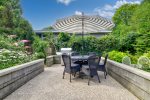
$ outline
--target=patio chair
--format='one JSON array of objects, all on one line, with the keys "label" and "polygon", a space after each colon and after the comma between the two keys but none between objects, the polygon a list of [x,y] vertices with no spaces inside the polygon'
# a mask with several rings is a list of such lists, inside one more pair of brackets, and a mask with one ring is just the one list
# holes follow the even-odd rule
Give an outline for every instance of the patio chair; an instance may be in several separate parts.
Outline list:
[{"label": "patio chair", "polygon": [[63,74],[63,78],[64,80],[65,73],[69,73],[70,75],[70,83],[71,81],[71,74],[75,76],[76,72],[80,72],[80,68],[81,68],[79,64],[75,64],[71,63],[71,59],[69,55],[63,54],[62,57],[63,61],[65,66]]},{"label": "patio chair", "polygon": [[[97,70],[99,71],[103,71],[104,73],[104,74],[106,80],[107,72],[106,67],[105,66],[107,61],[108,55],[108,53],[105,57],[104,63],[103,64],[99,64]],[[101,57],[100,56],[100,58],[101,58]]]},{"label": "patio chair", "polygon": [[95,76],[97,76],[99,82],[100,84],[100,79],[98,73],[97,72],[97,68],[99,61],[99,57],[94,56],[90,56],[88,60],[88,66],[83,66],[82,71],[84,73],[87,75],[88,75],[88,86],[90,82],[90,79]]},{"label": "patio chair", "polygon": [[99,60],[98,64],[100,64],[101,59],[102,55],[101,53],[99,56]]},{"label": "patio chair", "polygon": [[88,52],[88,55],[92,56],[97,54],[94,52]]}]

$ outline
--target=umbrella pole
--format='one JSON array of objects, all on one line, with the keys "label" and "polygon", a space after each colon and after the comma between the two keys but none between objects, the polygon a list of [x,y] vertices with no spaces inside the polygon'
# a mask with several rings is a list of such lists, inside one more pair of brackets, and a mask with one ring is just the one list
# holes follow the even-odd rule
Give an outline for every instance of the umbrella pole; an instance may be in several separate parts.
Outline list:
[{"label": "umbrella pole", "polygon": [[84,13],[82,11],[82,56],[84,53]]}]

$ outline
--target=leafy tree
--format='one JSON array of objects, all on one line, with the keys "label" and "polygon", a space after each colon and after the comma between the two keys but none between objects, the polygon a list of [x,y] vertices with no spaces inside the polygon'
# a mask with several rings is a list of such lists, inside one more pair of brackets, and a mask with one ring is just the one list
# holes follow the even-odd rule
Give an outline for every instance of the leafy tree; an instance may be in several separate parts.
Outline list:
[{"label": "leafy tree", "polygon": [[142,3],[150,3],[150,0],[143,0]]},{"label": "leafy tree", "polygon": [[44,30],[50,31],[54,28],[51,26],[41,29]]},{"label": "leafy tree", "polygon": [[32,27],[28,22],[28,21],[22,18],[21,18],[18,24],[18,27],[14,28],[13,33],[18,34],[16,35],[20,38],[18,39],[24,39],[33,40],[33,37],[34,33]]},{"label": "leafy tree", "polygon": [[130,33],[126,36],[121,39],[119,45],[119,51],[125,52],[128,51],[130,52],[128,53],[135,54],[136,50],[135,46],[136,42],[136,39],[139,35],[136,33],[130,32],[132,33]]},{"label": "leafy tree", "polygon": [[0,3],[0,20],[1,18],[0,23],[0,32],[1,34],[5,34],[9,35],[10,34],[14,34],[19,35],[17,36],[21,39],[28,39],[32,40],[33,32],[32,28],[28,21],[23,18],[22,15],[22,11],[20,3],[20,0],[1,0]]},{"label": "leafy tree", "polygon": [[150,2],[146,2],[146,1],[140,5],[137,9],[133,15],[132,20],[132,25],[137,32],[141,33],[141,34],[150,32],[150,9],[149,11],[150,7]]},{"label": "leafy tree", "polygon": [[141,55],[145,52],[149,51],[150,45],[150,34],[149,36],[150,30],[150,9],[149,11],[150,5],[150,1],[148,0],[144,0],[140,5],[130,4],[126,4],[120,7],[116,12],[113,18],[113,20],[116,25],[114,29],[113,30],[113,34],[114,34],[118,37],[120,42],[120,46],[119,50],[124,52],[128,51],[133,54],[137,53],[135,54]]},{"label": "leafy tree", "polygon": [[127,32],[130,32],[131,28],[131,20],[132,16],[137,8],[139,6],[136,4],[126,4],[122,6],[118,9],[116,11],[115,15],[113,16],[113,20],[116,26],[115,27],[113,30],[113,33],[117,35],[123,35],[123,36],[127,34]]},{"label": "leafy tree", "polygon": [[150,51],[150,32],[146,34],[140,34],[138,38],[137,36],[136,43],[134,46],[136,49],[137,53],[142,54],[146,52]]},{"label": "leafy tree", "polygon": [[118,9],[117,10],[114,16],[113,15],[113,20],[116,25],[116,26],[122,24],[129,25],[130,23],[131,18],[133,14],[138,6],[137,4],[126,4],[122,6]]}]

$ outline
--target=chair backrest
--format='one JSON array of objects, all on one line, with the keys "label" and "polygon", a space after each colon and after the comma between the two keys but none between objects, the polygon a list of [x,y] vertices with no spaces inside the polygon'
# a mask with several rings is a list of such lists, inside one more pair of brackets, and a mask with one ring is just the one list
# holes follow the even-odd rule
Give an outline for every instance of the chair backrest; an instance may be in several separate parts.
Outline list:
[{"label": "chair backrest", "polygon": [[99,60],[98,64],[100,64],[101,59],[102,55],[99,55]]},{"label": "chair backrest", "polygon": [[91,56],[88,58],[88,62],[90,73],[91,76],[97,75],[97,69],[99,62],[99,57],[95,56]]},{"label": "chair backrest", "polygon": [[92,56],[95,55],[96,57],[96,53],[94,52],[88,52],[88,55]]},{"label": "chair backrest", "polygon": [[73,52],[71,55],[72,56],[74,56],[81,55],[77,52]]},{"label": "chair backrest", "polygon": [[71,64],[71,59],[69,55],[65,54],[63,54],[62,57],[65,67],[65,68],[70,70]]},{"label": "chair backrest", "polygon": [[105,66],[107,61],[108,55],[107,53],[105,57],[104,66]]}]

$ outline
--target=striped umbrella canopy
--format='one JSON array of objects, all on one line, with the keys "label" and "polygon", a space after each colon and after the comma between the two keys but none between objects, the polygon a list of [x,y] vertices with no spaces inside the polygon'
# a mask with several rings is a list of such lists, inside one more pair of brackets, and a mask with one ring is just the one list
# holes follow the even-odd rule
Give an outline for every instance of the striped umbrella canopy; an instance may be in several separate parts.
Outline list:
[{"label": "striped umbrella canopy", "polygon": [[110,20],[106,18],[102,17],[98,15],[92,16],[84,15],[82,12],[82,15],[75,15],[68,17],[57,20],[56,22],[52,27],[56,30],[61,32],[76,33],[94,33],[101,32],[103,30],[109,30],[114,27],[114,23]]}]

